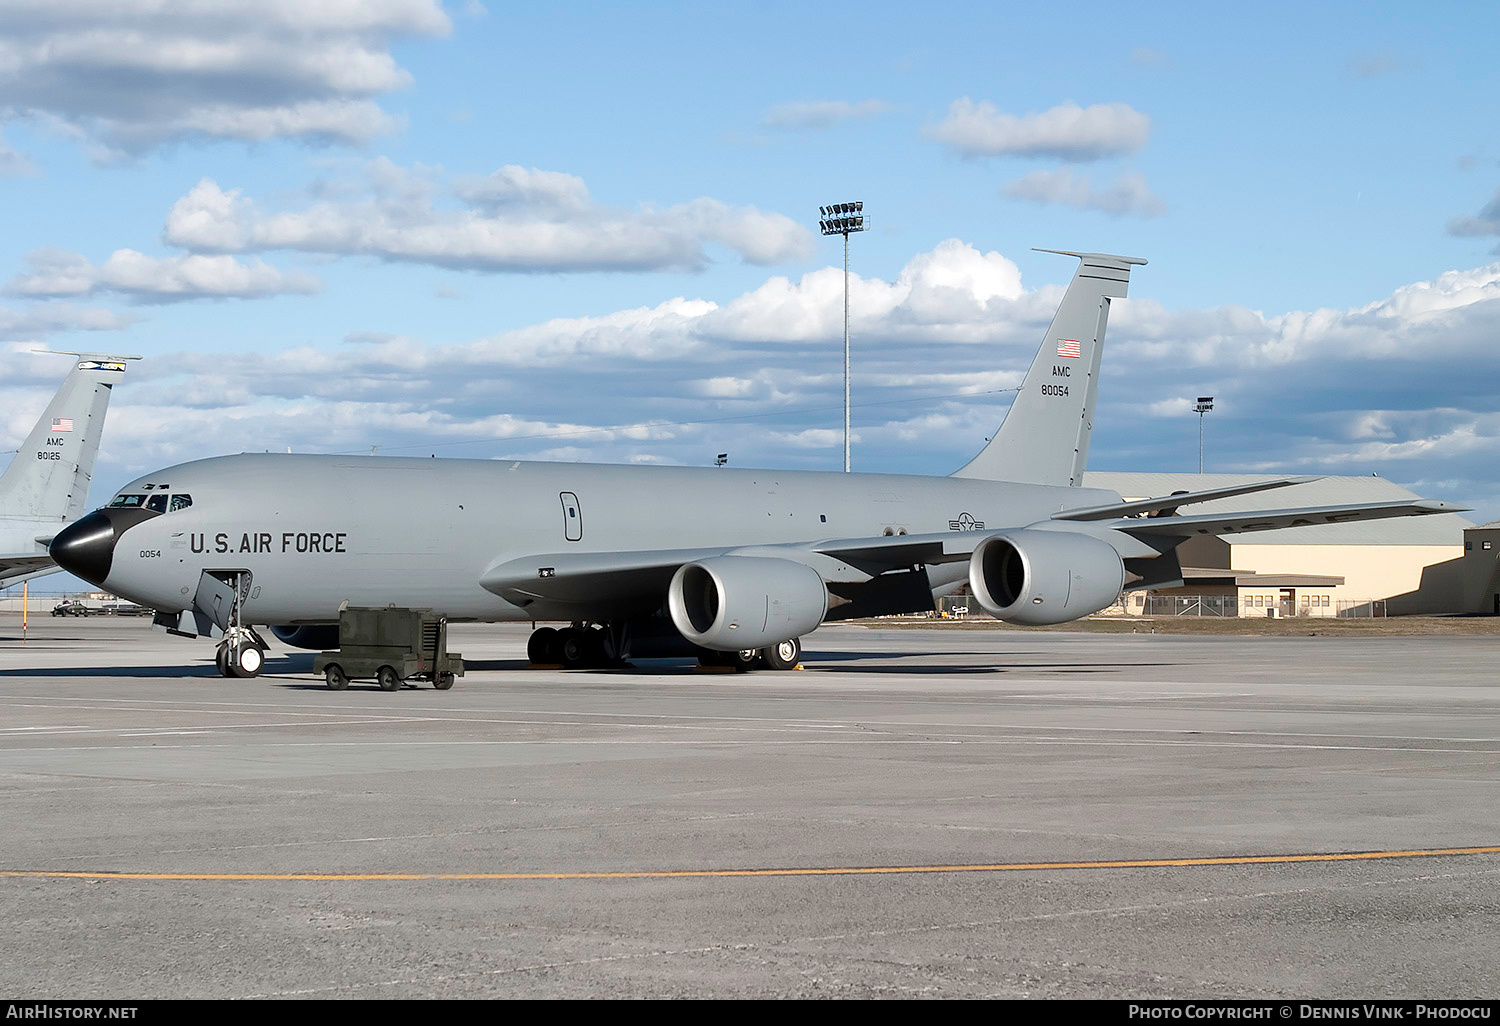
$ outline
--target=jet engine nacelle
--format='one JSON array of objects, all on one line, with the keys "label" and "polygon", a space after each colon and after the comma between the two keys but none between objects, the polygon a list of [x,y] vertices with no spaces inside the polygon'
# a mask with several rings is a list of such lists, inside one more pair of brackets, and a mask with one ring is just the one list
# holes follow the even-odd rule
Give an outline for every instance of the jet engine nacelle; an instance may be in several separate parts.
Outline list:
[{"label": "jet engine nacelle", "polygon": [[683,565],[675,572],[668,591],[668,609],[674,625],[689,641],[711,650],[726,651],[763,648],[799,637],[820,625],[827,611],[828,593],[820,573],[803,563],[774,557],[716,556]]},{"label": "jet engine nacelle", "polygon": [[335,625],[305,625],[301,626],[271,626],[272,633],[285,644],[299,648],[326,651],[337,650],[340,646],[339,626]]},{"label": "jet engine nacelle", "polygon": [[974,550],[969,565],[969,582],[979,606],[999,620],[1033,626],[1058,624],[1089,615],[1114,603],[1124,586],[1125,574],[1122,558],[1107,542],[1082,533],[1033,530],[1021,530],[985,538]]}]

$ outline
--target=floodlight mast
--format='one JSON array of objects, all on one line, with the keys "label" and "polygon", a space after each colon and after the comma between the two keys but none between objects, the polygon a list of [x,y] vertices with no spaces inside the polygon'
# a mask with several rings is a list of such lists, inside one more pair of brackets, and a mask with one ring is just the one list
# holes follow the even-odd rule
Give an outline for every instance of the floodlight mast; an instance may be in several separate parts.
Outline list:
[{"label": "floodlight mast", "polygon": [[1199,474],[1204,473],[1204,448],[1203,415],[1213,409],[1213,396],[1198,396],[1194,410],[1200,414],[1199,451]]},{"label": "floodlight mast", "polygon": [[850,343],[849,320],[849,237],[851,233],[865,230],[865,220],[862,213],[863,205],[861,201],[820,206],[820,229],[823,236],[842,235],[844,243],[844,459],[843,471],[847,473],[851,471],[850,448],[851,425],[850,412]]}]

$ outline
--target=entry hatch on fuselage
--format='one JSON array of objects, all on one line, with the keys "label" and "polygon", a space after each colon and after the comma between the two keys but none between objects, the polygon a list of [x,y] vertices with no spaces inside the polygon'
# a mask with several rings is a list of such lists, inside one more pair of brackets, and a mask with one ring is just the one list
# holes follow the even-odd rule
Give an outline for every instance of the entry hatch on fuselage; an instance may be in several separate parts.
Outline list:
[{"label": "entry hatch on fuselage", "polygon": [[582,526],[581,507],[576,495],[571,492],[561,492],[560,497],[563,511],[565,540],[577,542],[582,539]]}]

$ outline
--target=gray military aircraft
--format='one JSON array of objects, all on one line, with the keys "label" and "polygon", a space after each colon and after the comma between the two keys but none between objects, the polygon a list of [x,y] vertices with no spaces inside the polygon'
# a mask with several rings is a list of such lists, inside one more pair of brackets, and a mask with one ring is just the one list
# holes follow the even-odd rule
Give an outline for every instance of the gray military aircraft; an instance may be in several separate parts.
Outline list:
[{"label": "gray military aircraft", "polygon": [[77,361],[0,478],[0,580],[4,587],[60,570],[48,552],[48,544],[65,525],[85,513],[88,492],[113,385],[123,377],[127,362],[140,357],[84,353],[55,353],[75,357]]},{"label": "gray military aircraft", "polygon": [[975,458],[949,477],[288,454],[241,454],[181,464],[139,478],[52,541],[52,556],[72,573],[159,612],[158,623],[180,634],[221,637],[218,663],[227,676],[255,676],[263,663],[264,643],[251,625],[270,625],[290,645],[335,648],[340,605],[432,609],[456,621],[564,621],[534,630],[527,650],[534,661],[583,666],[682,649],[736,668],[794,666],[804,636],[826,621],[925,610],[967,581],[982,609],[1000,619],[1035,626],[1085,617],[1115,602],[1123,589],[1181,584],[1176,545],[1190,537],[1453,511],[1451,504],[1425,500],[1228,514],[1180,515],[1183,505],[1312,480],[1294,478],[1131,502],[1112,492],[1081,487],[1095,409],[1100,362],[1110,300],[1124,297],[1135,258],[1053,250],[1081,261],[1001,428]]}]

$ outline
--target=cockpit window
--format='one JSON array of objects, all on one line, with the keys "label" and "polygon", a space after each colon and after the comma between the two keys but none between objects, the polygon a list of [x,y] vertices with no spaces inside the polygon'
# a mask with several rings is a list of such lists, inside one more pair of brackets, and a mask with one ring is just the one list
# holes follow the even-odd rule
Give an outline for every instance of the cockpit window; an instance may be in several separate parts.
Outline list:
[{"label": "cockpit window", "polygon": [[114,497],[108,506],[111,508],[138,508],[144,505],[146,496],[139,494],[121,494]]},{"label": "cockpit window", "polygon": [[168,497],[166,494],[159,493],[148,497],[145,503],[145,508],[160,513],[166,513]]},{"label": "cockpit window", "polygon": [[180,493],[171,495],[169,511],[173,512],[192,506],[192,501],[191,495]]}]

